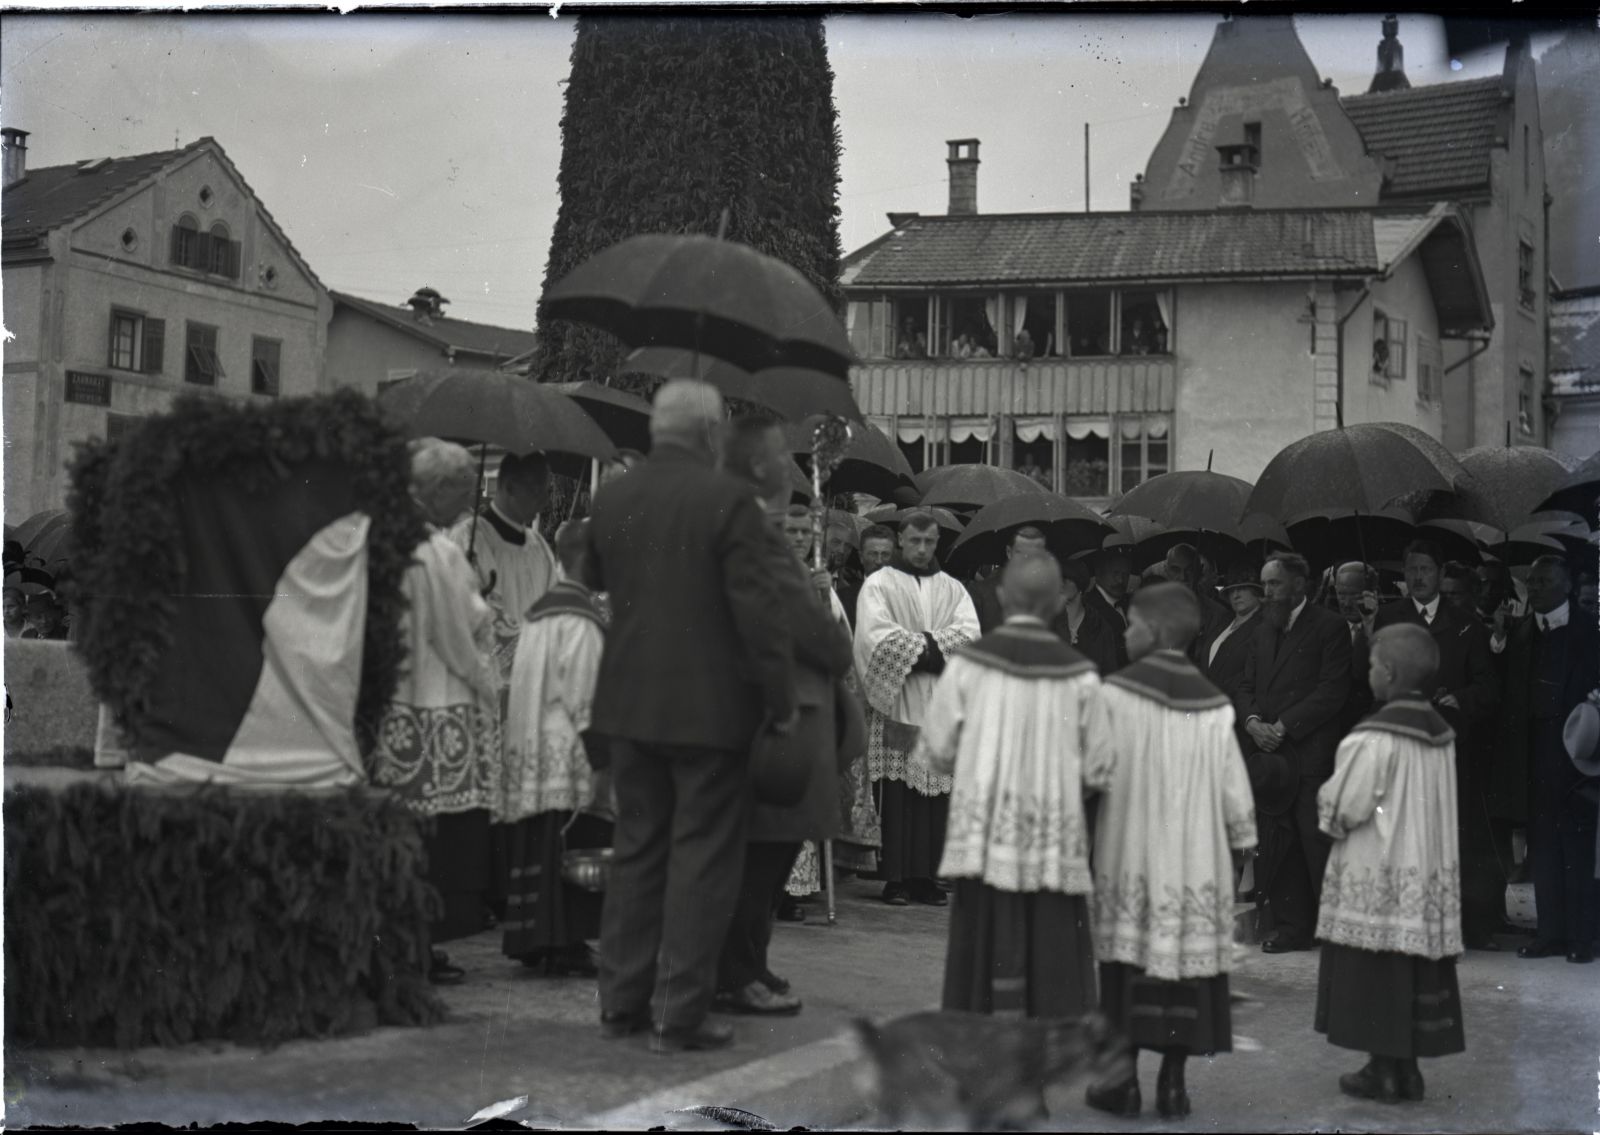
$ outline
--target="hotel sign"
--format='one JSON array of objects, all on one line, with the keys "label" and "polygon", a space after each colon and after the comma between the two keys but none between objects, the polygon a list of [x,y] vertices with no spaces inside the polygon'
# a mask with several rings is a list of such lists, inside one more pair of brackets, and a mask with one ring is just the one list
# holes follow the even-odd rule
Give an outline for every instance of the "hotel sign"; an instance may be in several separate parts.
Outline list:
[{"label": "hotel sign", "polygon": [[109,407],[111,403],[111,376],[107,375],[68,370],[66,374],[65,402],[96,406]]}]

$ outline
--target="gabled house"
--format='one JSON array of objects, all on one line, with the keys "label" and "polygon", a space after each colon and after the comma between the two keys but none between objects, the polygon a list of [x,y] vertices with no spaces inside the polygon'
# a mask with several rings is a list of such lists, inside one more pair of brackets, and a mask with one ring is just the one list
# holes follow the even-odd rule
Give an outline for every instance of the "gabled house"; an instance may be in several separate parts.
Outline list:
[{"label": "gabled house", "polygon": [[239,400],[306,394],[320,390],[330,301],[320,282],[215,139],[205,137],[181,149],[28,170],[25,131],[7,127],[4,134],[4,186],[0,198],[0,269],[3,273],[5,327],[13,336],[4,347],[5,507],[9,520],[64,503],[66,467],[74,441],[113,434],[141,416],[165,410],[179,391],[200,391]]},{"label": "gabled house", "polygon": [[442,309],[449,301],[432,288],[423,287],[401,305],[389,305],[340,292],[332,292],[333,312],[328,334],[327,368],[330,385],[350,386],[374,395],[386,382],[397,381],[424,370],[452,365],[495,369],[527,356],[537,344],[535,332],[478,323],[445,316]]}]

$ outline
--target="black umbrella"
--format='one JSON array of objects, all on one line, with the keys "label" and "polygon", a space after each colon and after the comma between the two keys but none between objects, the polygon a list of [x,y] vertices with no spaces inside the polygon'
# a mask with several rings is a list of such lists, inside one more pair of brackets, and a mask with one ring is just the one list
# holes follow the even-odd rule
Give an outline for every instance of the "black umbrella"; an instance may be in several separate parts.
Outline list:
[{"label": "black umbrella", "polygon": [[1190,470],[1160,474],[1142,482],[1126,493],[1107,513],[1113,515],[1144,517],[1171,529],[1189,532],[1204,531],[1231,533],[1237,530],[1253,486],[1243,479],[1209,471]]},{"label": "black umbrella", "polygon": [[963,463],[932,467],[916,475],[915,482],[922,495],[921,504],[976,511],[985,506],[1018,494],[1039,494],[1047,491],[1034,480],[1019,472],[985,464]]},{"label": "black umbrella", "polygon": [[942,531],[958,535],[964,531],[966,523],[955,514],[941,507],[920,505],[903,507],[890,504],[879,506],[868,511],[866,518],[872,522],[899,527],[912,513],[925,512],[932,516]]},{"label": "black umbrella", "polygon": [[1600,452],[1596,452],[1570,473],[1555,490],[1538,504],[1536,511],[1562,511],[1581,515],[1586,521],[1594,523],[1600,506]]},{"label": "black umbrella", "polygon": [[1567,466],[1549,450],[1533,447],[1492,447],[1471,449],[1459,455],[1459,460],[1471,478],[1458,481],[1454,491],[1418,494],[1426,499],[1407,501],[1419,522],[1435,519],[1459,519],[1486,524],[1504,533],[1525,523],[1541,502],[1558,490],[1569,474]]},{"label": "black umbrella", "polygon": [[816,369],[845,381],[854,358],[845,329],[826,300],[798,270],[740,243],[702,235],[655,234],[631,237],[589,258],[546,292],[541,318],[572,319],[605,329],[631,348],[650,346],[674,347],[723,359],[751,372],[782,366]]},{"label": "black umbrella", "polygon": [[24,549],[31,549],[34,542],[49,531],[70,525],[70,514],[64,509],[48,509],[34,514],[16,526],[11,536],[23,545]]},{"label": "black umbrella", "polygon": [[630,354],[619,368],[626,372],[649,374],[665,378],[695,378],[716,386],[724,395],[758,404],[793,422],[817,414],[833,414],[858,423],[864,419],[847,382],[818,370],[795,367],[776,367],[752,373],[726,360],[675,348],[645,347]]},{"label": "black umbrella", "polygon": [[577,383],[546,384],[545,389],[560,393],[572,398],[599,426],[615,446],[643,453],[650,452],[649,422],[651,411],[650,403],[640,396],[597,383],[588,381]]},{"label": "black umbrella", "polygon": [[1000,562],[1004,556],[1004,549],[1018,528],[1030,525],[1041,529],[1051,552],[1064,559],[1084,550],[1098,548],[1108,533],[1116,531],[1110,521],[1075,501],[1054,492],[1043,492],[1035,494],[1019,494],[986,506],[977,512],[950,553],[950,562],[970,566]]},{"label": "black umbrella", "polygon": [[[871,423],[851,424],[851,437],[842,462],[826,483],[833,493],[856,492],[869,494],[881,500],[894,499],[897,490],[905,489],[915,493],[915,484],[910,466],[896,444]],[[816,418],[784,426],[786,441],[791,451],[809,471]]]}]

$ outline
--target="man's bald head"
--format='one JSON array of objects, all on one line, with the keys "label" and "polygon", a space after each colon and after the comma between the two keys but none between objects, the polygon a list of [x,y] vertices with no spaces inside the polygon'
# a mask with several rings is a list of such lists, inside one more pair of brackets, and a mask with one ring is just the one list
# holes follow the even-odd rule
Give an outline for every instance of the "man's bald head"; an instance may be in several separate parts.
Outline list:
[{"label": "man's bald head", "polygon": [[1025,552],[1013,556],[1004,568],[998,593],[1003,609],[1007,615],[1029,615],[1047,622],[1059,612],[1064,602],[1061,567],[1055,557],[1047,552]]},{"label": "man's bald head", "polygon": [[1377,677],[1380,668],[1386,671],[1386,681],[1373,681],[1374,694],[1380,694],[1380,687],[1388,686],[1381,696],[1387,697],[1405,691],[1428,692],[1435,682],[1440,660],[1439,649],[1431,633],[1422,626],[1410,623],[1401,623],[1385,627],[1373,637],[1371,648],[1373,659],[1373,675]]},{"label": "man's bald head", "polygon": [[651,409],[650,430],[653,445],[664,441],[706,452],[714,452],[717,433],[723,416],[722,397],[715,387],[705,382],[689,379],[674,379],[662,386],[655,396]]}]

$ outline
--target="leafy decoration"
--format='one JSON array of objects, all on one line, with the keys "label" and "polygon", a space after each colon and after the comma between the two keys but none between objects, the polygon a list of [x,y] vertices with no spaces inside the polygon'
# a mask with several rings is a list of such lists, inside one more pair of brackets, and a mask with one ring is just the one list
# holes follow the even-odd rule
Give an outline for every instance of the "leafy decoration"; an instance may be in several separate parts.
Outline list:
[{"label": "leafy decoration", "polygon": [[4,794],[7,1044],[139,1046],[216,1039],[264,1043],[361,1031],[379,1024],[420,1025],[438,1021],[444,1013],[428,982],[428,921],[439,913],[438,893],[424,881],[421,822],[390,795],[363,788],[329,793],[233,792],[214,786],[129,791],[90,782],[59,791],[23,785]]},{"label": "leafy decoration", "polygon": [[368,544],[368,603],[355,731],[363,753],[371,750],[381,709],[392,696],[404,658],[402,577],[426,531],[409,491],[410,466],[407,444],[365,395],[350,389],[325,395],[246,406],[196,394],[179,397],[168,414],[152,417],[112,444],[100,438],[82,444],[71,463],[69,500],[75,547],[74,611],[79,633],[76,648],[86,661],[92,688],[131,739],[141,735],[149,680],[170,645],[175,586],[186,574],[175,486],[185,477],[231,482],[249,493],[265,493],[301,463],[315,459],[348,467],[356,497],[371,519]]}]

